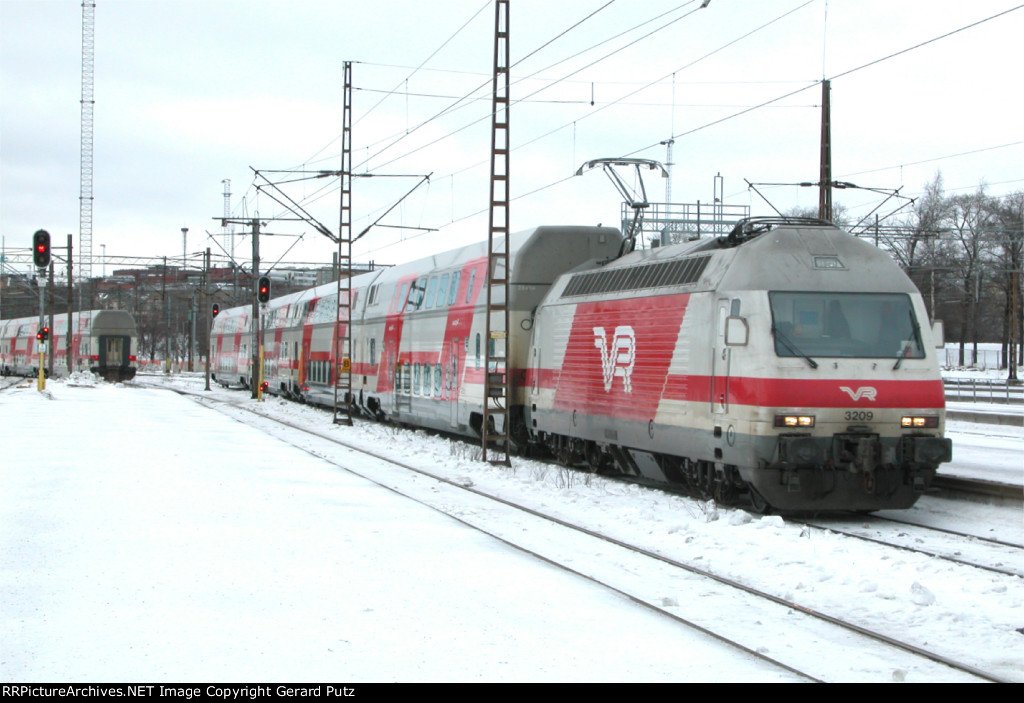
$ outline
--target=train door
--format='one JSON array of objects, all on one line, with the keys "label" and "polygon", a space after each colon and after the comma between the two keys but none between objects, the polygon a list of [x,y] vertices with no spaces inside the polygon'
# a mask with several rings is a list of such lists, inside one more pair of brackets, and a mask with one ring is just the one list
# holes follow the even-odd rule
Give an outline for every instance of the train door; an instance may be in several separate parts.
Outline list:
[{"label": "train door", "polygon": [[100,338],[99,350],[100,360],[100,367],[111,368],[118,368],[124,365],[125,359],[125,347],[129,342],[129,337],[113,336],[105,336]]},{"label": "train door", "polygon": [[397,343],[395,339],[388,339],[386,350],[386,366],[385,366],[391,392],[392,408],[392,412],[397,412],[399,403],[399,384],[401,383],[400,370],[398,363]]},{"label": "train door", "polygon": [[460,339],[454,338],[449,341],[449,354],[450,384],[449,399],[450,415],[449,419],[451,427],[457,427],[458,423],[458,410],[460,385],[458,357]]},{"label": "train door", "polygon": [[715,315],[715,332],[712,355],[711,394],[711,403],[712,413],[721,414],[728,412],[728,406],[731,357],[731,349],[726,344],[726,327],[731,309],[731,301],[727,299],[719,299],[716,304]]}]

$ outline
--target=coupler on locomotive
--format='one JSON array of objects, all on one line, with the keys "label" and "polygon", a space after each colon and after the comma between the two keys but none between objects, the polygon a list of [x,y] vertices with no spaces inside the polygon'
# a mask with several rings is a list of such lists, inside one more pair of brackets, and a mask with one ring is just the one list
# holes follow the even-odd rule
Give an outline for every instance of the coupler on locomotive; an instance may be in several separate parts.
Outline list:
[{"label": "coupler on locomotive", "polygon": [[941,437],[910,435],[882,438],[877,433],[849,431],[826,437],[814,437],[807,435],[784,435],[778,437],[773,456],[756,469],[743,472],[744,478],[767,503],[779,510],[831,510],[842,509],[860,511],[910,508],[930,486],[938,464],[951,461],[952,447],[951,440]]}]

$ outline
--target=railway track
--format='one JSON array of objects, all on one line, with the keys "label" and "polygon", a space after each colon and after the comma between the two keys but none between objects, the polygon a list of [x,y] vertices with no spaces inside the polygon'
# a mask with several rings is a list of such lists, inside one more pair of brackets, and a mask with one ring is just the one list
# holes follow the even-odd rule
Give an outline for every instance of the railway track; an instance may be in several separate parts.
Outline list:
[{"label": "railway track", "polygon": [[808,521],[803,523],[813,528],[827,531],[944,560],[954,564],[976,568],[1011,577],[1024,578],[1024,545],[971,534],[917,524],[884,516],[872,515],[869,521],[838,518],[828,521],[814,522]]},{"label": "railway track", "polygon": [[1015,486],[986,480],[943,475],[937,475],[933,483],[933,488],[942,493],[955,495],[960,494],[1003,501],[1021,503],[1024,499],[1020,486]]},{"label": "railway track", "polygon": [[0,377],[0,391],[16,386],[23,382],[27,384],[31,382],[34,383],[34,379],[30,379],[17,377]]},{"label": "railway track", "polygon": [[[950,681],[1003,681],[999,675],[839,618],[722,575],[707,567],[688,563],[594,529],[558,517],[554,510],[530,508],[476,487],[470,476],[448,477],[419,465],[341,441],[338,427],[315,428],[272,417],[246,401],[228,401],[192,394],[200,403],[257,427],[307,452],[445,514],[504,543],[615,592],[651,610],[784,669],[802,679],[817,681],[872,681],[907,680]],[[720,617],[724,613],[745,613],[745,618]]]}]

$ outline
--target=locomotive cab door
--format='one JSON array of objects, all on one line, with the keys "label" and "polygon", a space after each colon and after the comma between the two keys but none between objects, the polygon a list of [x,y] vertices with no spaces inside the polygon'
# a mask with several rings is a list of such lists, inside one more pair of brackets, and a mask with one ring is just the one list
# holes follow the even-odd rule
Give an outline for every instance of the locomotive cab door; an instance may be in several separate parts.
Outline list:
[{"label": "locomotive cab door", "polygon": [[726,343],[726,329],[732,306],[732,301],[724,298],[717,301],[715,312],[715,333],[712,354],[711,393],[711,409],[714,414],[723,414],[729,411],[729,387],[731,360],[731,349]]}]

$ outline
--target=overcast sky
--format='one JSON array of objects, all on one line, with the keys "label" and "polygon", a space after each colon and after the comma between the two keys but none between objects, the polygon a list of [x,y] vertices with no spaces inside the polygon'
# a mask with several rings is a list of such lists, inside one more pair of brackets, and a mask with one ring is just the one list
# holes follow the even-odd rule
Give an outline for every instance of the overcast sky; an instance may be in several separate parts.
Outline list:
[{"label": "overcast sky", "polygon": [[[916,196],[940,169],[948,192],[970,192],[983,183],[996,195],[1024,189],[1021,69],[1024,64],[1024,8],[883,61],[860,67],[1019,6],[1008,0],[713,0],[707,8],[680,0],[511,0],[512,97],[511,156],[512,229],[548,224],[617,224],[621,198],[600,171],[570,177],[586,159],[627,155],[666,161],[665,140],[674,135],[673,201],[710,202],[715,174],[722,174],[726,201],[769,215],[770,209],[743,183],[817,181],[821,77],[832,78],[834,178]],[[339,168],[343,61],[354,61],[354,161],[360,173],[409,175],[405,178],[356,179],[353,197],[356,231],[361,230],[429,172],[433,178],[381,223],[439,230],[375,228],[356,246],[355,259],[394,263],[486,237],[490,134],[489,114],[494,0],[357,2],[350,0],[97,0],[95,38],[94,255],[125,256],[182,256],[182,227],[188,227],[189,252],[222,243],[223,179],[231,179],[232,215],[270,217],[289,214],[253,187],[255,169]],[[29,247],[32,231],[46,227],[60,243],[79,230],[79,194],[82,7],[78,0],[0,0],[0,231],[8,249]],[[329,262],[335,246],[307,225],[279,222],[266,229],[305,236],[265,238],[261,247],[268,266],[293,245],[286,261]],[[334,230],[338,225],[337,181],[323,179],[284,187]],[[775,187],[764,190],[779,209],[817,206],[816,189]],[[877,205],[881,196],[865,191],[839,191],[835,197],[858,218]],[[664,200],[664,179],[646,178],[650,200]],[[472,96],[438,119],[425,122],[464,96]],[[239,259],[248,257],[249,240],[236,240]]]}]

